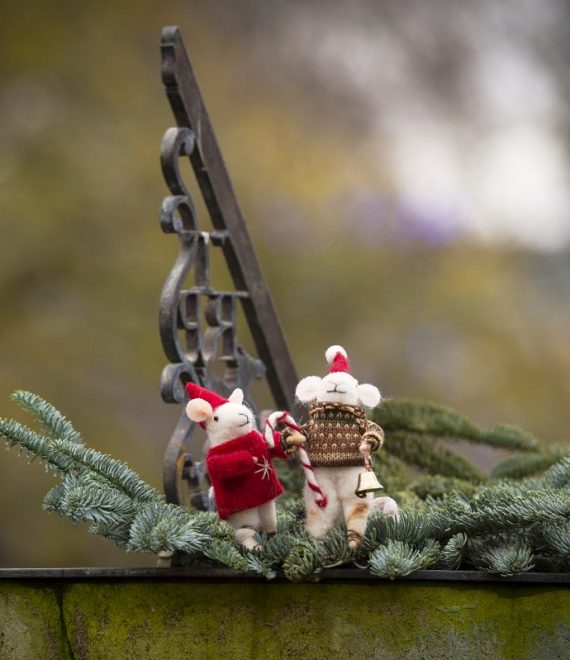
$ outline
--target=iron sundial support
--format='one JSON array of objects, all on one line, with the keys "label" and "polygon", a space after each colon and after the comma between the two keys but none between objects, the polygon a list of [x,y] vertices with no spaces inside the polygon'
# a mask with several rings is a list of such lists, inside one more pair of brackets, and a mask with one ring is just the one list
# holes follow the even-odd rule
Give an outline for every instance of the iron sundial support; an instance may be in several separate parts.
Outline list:
[{"label": "iron sundial support", "polygon": [[[277,408],[293,409],[293,391],[298,378],[266,283],[259,265],[178,27],[163,29],[161,42],[162,78],[178,127],[166,130],[161,147],[161,162],[163,174],[171,194],[164,199],[160,213],[161,226],[164,232],[178,234],[180,252],[163,288],[160,304],[159,322],[162,345],[169,362],[161,375],[161,394],[164,401],[170,403],[185,403],[184,383],[191,381],[227,395],[235,387],[242,387],[251,406],[256,410],[249,392],[252,379],[266,377]],[[203,496],[204,472],[202,464],[191,456],[189,441],[194,428],[183,412],[166,450],[163,475],[165,493],[168,501],[200,507],[206,506]],[[194,203],[180,173],[179,158],[189,158],[214,229],[210,233],[199,231]],[[209,267],[209,249],[222,249],[235,287],[235,291],[218,291],[210,286]],[[260,359],[252,358],[238,343],[235,329],[239,299]],[[223,364],[223,374],[219,375],[215,369]],[[194,279],[190,287],[184,288],[187,279]]]}]

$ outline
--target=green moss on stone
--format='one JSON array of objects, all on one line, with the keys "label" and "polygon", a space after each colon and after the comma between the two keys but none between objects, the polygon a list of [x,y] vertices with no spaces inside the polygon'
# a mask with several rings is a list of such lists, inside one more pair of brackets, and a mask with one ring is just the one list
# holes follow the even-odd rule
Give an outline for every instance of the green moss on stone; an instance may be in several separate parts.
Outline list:
[{"label": "green moss on stone", "polygon": [[65,592],[64,610],[69,638],[76,658],[120,658],[130,656],[153,659],[172,658],[324,658],[339,657],[397,659],[432,658],[555,658],[570,630],[570,591],[560,587],[485,586],[371,582],[315,585],[235,582],[186,582],[182,583],[157,583],[75,584]]},{"label": "green moss on stone", "polygon": [[0,659],[5,660],[52,660],[68,659],[70,656],[63,626],[57,590],[51,588],[19,583],[12,581],[3,581],[0,585]]},{"label": "green moss on stone", "polygon": [[163,660],[189,659],[310,658],[379,658],[383,660],[456,659],[519,660],[566,658],[570,647],[570,590],[562,586],[519,586],[506,583],[481,585],[367,581],[346,583],[305,584],[217,581],[155,582],[80,582],[63,586],[59,583],[28,583],[0,582],[0,658],[23,660],[45,658]]}]

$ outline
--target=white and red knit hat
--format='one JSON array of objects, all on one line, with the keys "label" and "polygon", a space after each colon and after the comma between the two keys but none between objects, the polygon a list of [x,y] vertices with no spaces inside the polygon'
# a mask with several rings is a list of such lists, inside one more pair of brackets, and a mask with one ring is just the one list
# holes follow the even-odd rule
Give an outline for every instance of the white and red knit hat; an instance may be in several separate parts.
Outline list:
[{"label": "white and red knit hat", "polygon": [[328,372],[330,375],[331,373],[344,372],[350,375],[350,367],[345,349],[338,345],[333,345],[326,350],[325,357],[330,366]]}]

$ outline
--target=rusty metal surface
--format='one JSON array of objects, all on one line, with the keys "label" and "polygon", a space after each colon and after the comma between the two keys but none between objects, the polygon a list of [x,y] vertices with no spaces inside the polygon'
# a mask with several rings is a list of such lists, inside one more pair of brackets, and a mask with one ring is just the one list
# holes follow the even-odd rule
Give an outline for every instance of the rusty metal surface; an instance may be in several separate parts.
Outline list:
[{"label": "rusty metal surface", "polygon": [[[268,288],[260,268],[178,28],[170,27],[163,30],[161,47],[162,59],[162,78],[178,127],[166,130],[161,147],[161,164],[164,177],[171,194],[164,199],[160,212],[160,224],[164,233],[177,235],[180,247],[178,257],[164,285],[160,301],[159,322],[162,345],[169,362],[161,375],[161,394],[164,402],[181,404],[186,400],[184,384],[190,380],[227,396],[236,387],[243,388],[247,402],[258,415],[249,391],[251,381],[266,376],[277,408],[293,409],[293,395],[297,379],[290,354]],[[203,464],[190,450],[190,441],[194,428],[183,412],[166,450],[163,473],[164,490],[168,501],[203,508],[207,507],[206,491],[208,483]],[[212,232],[200,231],[195,206],[180,171],[180,158],[189,158],[214,228]],[[222,251],[235,287],[235,291],[217,291],[210,285],[210,252],[214,248]],[[243,310],[260,359],[253,358],[238,343],[236,330],[239,301]]]}]

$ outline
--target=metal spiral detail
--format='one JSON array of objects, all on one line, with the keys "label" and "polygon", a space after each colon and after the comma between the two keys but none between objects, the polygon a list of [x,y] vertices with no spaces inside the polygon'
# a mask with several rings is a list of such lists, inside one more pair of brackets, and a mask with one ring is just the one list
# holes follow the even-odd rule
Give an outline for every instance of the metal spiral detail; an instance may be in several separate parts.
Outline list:
[{"label": "metal spiral detail", "polygon": [[[248,392],[252,380],[262,378],[266,371],[263,362],[250,356],[237,342],[237,300],[250,298],[247,291],[218,291],[210,286],[209,250],[222,246],[228,238],[227,232],[219,231],[207,232],[199,231],[195,206],[180,173],[179,158],[191,156],[196,143],[192,130],[185,128],[169,128],[163,137],[161,149],[161,162],[164,178],[172,194],[163,199],[159,216],[163,232],[176,234],[180,244],[180,252],[162,290],[159,318],[160,334],[164,351],[170,362],[163,370],[160,383],[161,395],[166,403],[184,403],[186,399],[184,383],[192,381],[226,396],[237,387],[243,388],[246,400],[257,415],[257,410]],[[203,493],[204,471],[201,462],[192,459],[189,444],[194,426],[183,413],[167,449],[164,470],[165,491],[169,501],[203,507],[207,505]],[[224,372],[220,376],[213,368],[222,362]],[[189,279],[190,287],[184,288]]]},{"label": "metal spiral detail", "polygon": [[[265,376],[277,408],[293,410],[297,376],[269,290],[260,267],[179,29],[175,26],[163,29],[161,45],[161,71],[166,93],[178,127],[166,130],[161,147],[161,162],[163,174],[171,194],[163,200],[160,212],[160,224],[164,233],[177,235],[180,246],[179,254],[163,288],[160,305],[160,337],[169,363],[162,372],[161,392],[164,402],[182,404],[186,399],[184,384],[190,380],[227,396],[236,387],[243,388],[246,399],[255,411],[249,388],[253,380]],[[167,501],[205,507],[207,479],[201,462],[192,457],[191,439],[194,429],[183,413],[167,448],[163,474]],[[180,158],[189,159],[213,228],[211,232],[200,231],[195,206],[180,171]],[[233,282],[234,291],[217,291],[210,284],[210,253],[212,249],[221,250]],[[251,357],[238,343],[236,324],[238,306],[242,309],[259,359]],[[194,454],[200,452],[193,439]]]}]

